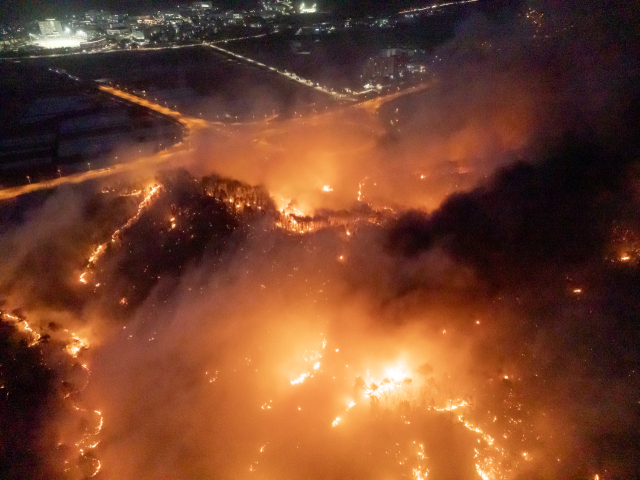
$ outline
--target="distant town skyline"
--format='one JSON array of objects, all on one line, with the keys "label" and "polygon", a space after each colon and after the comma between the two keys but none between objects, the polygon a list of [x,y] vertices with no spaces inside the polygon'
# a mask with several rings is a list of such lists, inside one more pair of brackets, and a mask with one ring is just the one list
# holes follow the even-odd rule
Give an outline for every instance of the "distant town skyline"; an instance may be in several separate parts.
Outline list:
[{"label": "distant town skyline", "polygon": [[[68,14],[79,13],[94,9],[108,11],[114,13],[128,13],[133,14],[169,8],[179,5],[193,3],[189,0],[30,0],[4,0],[0,9],[0,23],[26,22],[57,17]],[[374,0],[314,0],[309,3],[317,3],[320,9],[335,10],[357,14],[365,14],[369,12],[379,12],[386,9],[394,10],[420,4],[437,3],[437,0],[390,0],[386,1]],[[245,8],[259,4],[259,0],[219,0],[215,2],[226,8]],[[292,4],[299,4],[301,0],[293,0]],[[504,0],[497,3],[510,3]]]},{"label": "distant town skyline", "polygon": [[[182,4],[190,4],[192,1],[168,0],[35,0],[31,1],[23,0],[4,0],[0,12],[0,22],[18,22],[30,21],[77,12],[82,12],[94,9],[128,13],[139,13],[144,11],[168,8]],[[223,0],[222,4],[232,3],[240,5],[246,5],[259,2],[251,0],[237,0],[232,2]]]}]

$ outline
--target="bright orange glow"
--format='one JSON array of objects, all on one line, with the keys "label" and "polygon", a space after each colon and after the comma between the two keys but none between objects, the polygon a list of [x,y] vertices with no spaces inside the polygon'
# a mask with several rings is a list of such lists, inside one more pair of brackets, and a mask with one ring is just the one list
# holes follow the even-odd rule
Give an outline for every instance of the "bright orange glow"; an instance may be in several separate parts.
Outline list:
[{"label": "bright orange glow", "polygon": [[[317,115],[230,124],[198,120],[115,88],[102,86],[100,90],[182,122],[192,143],[100,172],[88,172],[35,186],[0,191],[0,199],[68,183],[98,179],[105,184],[96,203],[116,197],[125,212],[97,236],[86,236],[59,255],[75,256],[63,281],[73,286],[36,304],[27,323],[22,314],[2,313],[2,320],[14,324],[29,346],[55,344],[71,364],[73,387],[62,385],[66,409],[79,417],[60,427],[65,446],[88,467],[64,473],[73,478],[181,478],[217,478],[304,479],[320,474],[325,478],[481,478],[485,480],[520,478],[544,458],[539,447],[560,431],[558,413],[528,405],[522,399],[532,383],[550,397],[558,385],[538,385],[521,362],[557,362],[536,340],[519,349],[496,335],[502,315],[518,317],[520,298],[487,297],[481,268],[454,253],[458,236],[431,239],[428,226],[440,219],[425,212],[437,208],[450,194],[471,189],[529,144],[539,116],[536,78],[516,81],[517,88],[493,91],[496,100],[471,106],[457,102],[463,112],[451,125],[441,122],[442,114],[459,109],[441,105],[427,94],[446,95],[448,86],[431,80],[403,91]],[[389,102],[417,93],[414,99],[434,108],[401,128],[385,119]],[[629,234],[609,249],[606,260],[612,269],[631,270],[639,258]],[[581,278],[561,284],[559,298],[576,309],[593,295],[591,283]],[[191,204],[157,166],[169,160],[184,173],[185,190],[202,203]],[[140,274],[136,260],[151,251],[150,259],[168,271]],[[120,194],[113,175],[129,168],[138,172]],[[404,211],[421,217],[409,226],[408,243],[403,245]],[[138,245],[137,230],[145,230],[151,245]],[[216,173],[209,185],[199,178]],[[52,286],[35,282],[38,292]]]}]

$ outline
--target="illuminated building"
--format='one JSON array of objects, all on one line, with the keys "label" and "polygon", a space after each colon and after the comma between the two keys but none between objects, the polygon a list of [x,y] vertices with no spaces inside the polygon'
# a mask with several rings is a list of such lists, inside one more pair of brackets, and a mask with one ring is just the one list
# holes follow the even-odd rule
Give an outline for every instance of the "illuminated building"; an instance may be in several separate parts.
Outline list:
[{"label": "illuminated building", "polygon": [[193,2],[190,6],[194,9],[211,9],[212,7],[212,3],[210,2]]},{"label": "illuminated building", "polygon": [[80,48],[84,50],[82,51],[98,50],[103,48],[108,45],[107,44],[106,38],[99,38],[99,39],[83,42],[80,43]]},{"label": "illuminated building", "polygon": [[126,26],[112,25],[111,27],[106,29],[107,36],[118,38],[123,38],[127,37],[131,34],[131,30]]},{"label": "illuminated building", "polygon": [[317,11],[317,4],[313,4],[312,6],[306,7],[304,2],[302,2],[299,8],[299,12],[302,14],[309,13],[316,13]]},{"label": "illuminated building", "polygon": [[274,4],[273,4],[268,7],[270,11],[271,10],[284,15],[291,13],[293,10],[293,8],[289,3],[285,2],[278,2]]},{"label": "illuminated building", "polygon": [[397,80],[404,76],[407,65],[408,56],[405,52],[395,49],[386,49],[378,56],[370,58],[365,65],[363,77],[366,80]]},{"label": "illuminated building", "polygon": [[80,28],[76,29],[76,31],[75,35],[79,38],[83,40],[88,40],[92,39],[98,35],[98,34],[97,30],[93,27],[84,26],[84,25]]},{"label": "illuminated building", "polygon": [[48,19],[43,21],[38,21],[39,28],[42,35],[47,35],[51,36],[55,35],[59,35],[63,32],[60,21],[53,19]]},{"label": "illuminated building", "polygon": [[134,30],[131,35],[131,39],[137,42],[144,42],[145,40],[145,36],[143,31],[138,30]]},{"label": "illuminated building", "polygon": [[103,21],[108,14],[106,14],[101,9],[100,11],[94,10],[90,10],[85,13],[85,18],[90,21],[92,22]]}]

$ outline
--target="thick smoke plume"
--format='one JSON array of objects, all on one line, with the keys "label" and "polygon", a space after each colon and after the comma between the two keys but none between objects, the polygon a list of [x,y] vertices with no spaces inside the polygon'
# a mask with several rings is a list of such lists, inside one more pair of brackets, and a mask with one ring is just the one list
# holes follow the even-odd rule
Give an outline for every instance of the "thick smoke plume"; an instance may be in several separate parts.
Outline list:
[{"label": "thick smoke plume", "polygon": [[[29,432],[2,442],[3,478],[100,478],[510,478],[632,478],[639,473],[640,238],[637,145],[638,68],[633,48],[588,12],[569,18],[564,11],[548,10],[542,27],[530,23],[524,11],[516,24],[479,16],[462,25],[454,41],[438,50],[433,85],[419,94],[384,105],[374,114],[357,108],[265,131],[200,139],[194,155],[184,154],[185,169],[87,183],[4,205],[0,250],[9,253],[0,265],[3,325],[3,352],[36,369],[41,380],[31,387],[3,361],[0,380],[10,394],[0,401],[0,431]],[[34,409],[26,424],[8,399],[17,393]],[[9,448],[31,453],[21,458],[8,456]],[[613,12],[621,21],[629,12]]]}]

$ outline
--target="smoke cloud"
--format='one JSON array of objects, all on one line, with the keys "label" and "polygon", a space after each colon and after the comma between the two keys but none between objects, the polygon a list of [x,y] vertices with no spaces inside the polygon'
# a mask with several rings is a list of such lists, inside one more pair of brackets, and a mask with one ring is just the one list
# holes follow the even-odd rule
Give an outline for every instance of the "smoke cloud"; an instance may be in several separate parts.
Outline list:
[{"label": "smoke cloud", "polygon": [[460,26],[455,40],[434,52],[433,83],[422,92],[371,109],[359,107],[262,129],[219,130],[196,139],[196,150],[175,161],[186,170],[166,170],[91,182],[4,205],[0,250],[8,253],[0,266],[3,353],[27,352],[22,362],[47,373],[36,388],[13,382],[3,360],[0,381],[13,395],[22,392],[38,420],[26,428],[6,399],[1,401],[0,430],[32,433],[2,445],[4,459],[9,447],[39,452],[36,472],[22,458],[10,458],[13,467],[0,470],[8,478],[113,478],[513,478],[631,478],[639,473],[639,246],[637,154],[637,66],[633,49],[587,11],[575,16],[550,8],[543,28],[521,16],[516,24],[479,16]]}]

